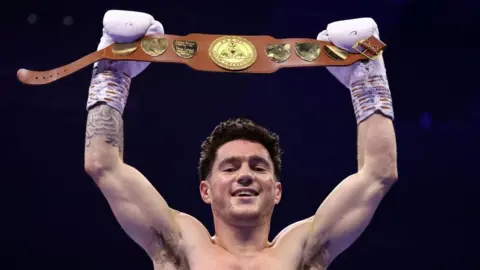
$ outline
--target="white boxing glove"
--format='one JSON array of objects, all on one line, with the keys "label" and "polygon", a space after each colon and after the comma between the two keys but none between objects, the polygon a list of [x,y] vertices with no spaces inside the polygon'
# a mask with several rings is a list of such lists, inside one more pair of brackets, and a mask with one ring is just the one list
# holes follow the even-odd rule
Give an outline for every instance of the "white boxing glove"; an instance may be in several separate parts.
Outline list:
[{"label": "white boxing glove", "polygon": [[[89,93],[87,104],[87,110],[99,102],[103,102],[123,113],[126,103],[130,86],[131,79],[139,74],[149,66],[150,62],[130,61],[120,61],[102,60],[95,63]],[[103,34],[96,50],[100,50],[114,43],[126,43],[133,42],[146,35],[155,34],[163,34],[164,30],[163,25],[157,21],[149,14],[141,12],[117,10],[110,10],[105,13],[103,20]]]},{"label": "white boxing glove", "polygon": [[[392,101],[383,57],[381,54],[377,59],[364,62],[356,62],[350,66],[332,67],[327,67],[327,70],[333,75],[346,87],[350,89],[357,123],[361,122],[376,112],[379,111],[389,118],[394,119]],[[365,40],[372,36],[379,38],[379,31],[376,22],[371,18],[359,18],[355,19],[339,21],[328,24],[327,29],[318,34],[317,39],[330,42],[336,46],[351,53],[358,53],[352,48],[354,44],[361,40]]]}]

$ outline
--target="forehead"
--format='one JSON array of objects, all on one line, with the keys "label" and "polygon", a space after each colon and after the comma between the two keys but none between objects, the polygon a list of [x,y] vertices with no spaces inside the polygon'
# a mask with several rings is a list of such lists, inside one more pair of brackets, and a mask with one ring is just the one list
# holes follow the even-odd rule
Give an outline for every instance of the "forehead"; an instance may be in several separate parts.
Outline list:
[{"label": "forehead", "polygon": [[227,158],[236,156],[245,157],[254,156],[254,155],[262,157],[269,161],[270,159],[268,151],[262,144],[245,140],[233,140],[235,141],[228,142],[221,146],[217,151],[217,161]]}]

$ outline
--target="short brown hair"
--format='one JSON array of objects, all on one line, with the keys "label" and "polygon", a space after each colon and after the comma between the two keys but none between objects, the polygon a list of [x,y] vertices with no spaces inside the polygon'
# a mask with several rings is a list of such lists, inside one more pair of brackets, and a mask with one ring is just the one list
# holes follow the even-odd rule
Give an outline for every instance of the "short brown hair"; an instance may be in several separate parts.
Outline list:
[{"label": "short brown hair", "polygon": [[224,144],[231,141],[242,139],[262,144],[267,150],[273,163],[275,176],[278,182],[280,178],[281,166],[281,151],[279,143],[279,136],[276,134],[248,119],[242,118],[235,118],[219,123],[214,129],[210,136],[208,136],[201,146],[201,150],[198,168],[200,180],[206,179],[211,172],[214,161],[216,157],[217,150]]}]

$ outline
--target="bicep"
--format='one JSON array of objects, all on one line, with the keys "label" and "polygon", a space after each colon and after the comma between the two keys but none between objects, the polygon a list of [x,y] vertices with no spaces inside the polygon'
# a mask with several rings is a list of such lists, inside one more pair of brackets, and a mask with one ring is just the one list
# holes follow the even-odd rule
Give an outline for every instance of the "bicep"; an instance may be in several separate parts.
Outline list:
[{"label": "bicep", "polygon": [[[174,218],[175,213],[169,207],[167,203],[148,180],[138,171],[134,167],[123,164],[118,166],[113,170],[105,173],[95,181],[97,185],[106,199],[116,219],[127,234],[138,244],[148,252],[152,252],[160,244],[165,244],[174,245],[179,237],[179,230]],[[165,243],[166,240],[171,243]]]},{"label": "bicep", "polygon": [[307,246],[316,247],[321,247],[326,250],[319,250],[319,252],[327,251],[331,261],[352,244],[361,234],[369,224],[381,200],[389,189],[388,185],[360,172],[359,173],[349,176],[336,187],[319,207],[314,217]]}]

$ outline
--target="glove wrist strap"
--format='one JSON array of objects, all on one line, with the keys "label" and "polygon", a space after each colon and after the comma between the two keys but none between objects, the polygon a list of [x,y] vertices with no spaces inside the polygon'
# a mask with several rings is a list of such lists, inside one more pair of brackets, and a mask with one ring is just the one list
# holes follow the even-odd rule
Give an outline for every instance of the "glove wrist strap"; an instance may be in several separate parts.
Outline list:
[{"label": "glove wrist strap", "polygon": [[375,68],[367,64],[360,64],[357,71],[356,69],[352,75],[349,87],[351,91],[351,96],[357,123],[358,124],[368,118],[376,112],[380,112],[387,117],[393,120],[394,118],[394,113],[391,94],[386,74],[371,74],[371,71]]},{"label": "glove wrist strap", "polygon": [[122,72],[116,72],[107,70],[97,73],[95,73],[92,78],[89,90],[89,92],[86,109],[88,110],[96,104],[102,102],[117,110],[122,114],[123,114],[126,104],[128,97],[131,82],[131,78],[126,74]]}]

